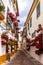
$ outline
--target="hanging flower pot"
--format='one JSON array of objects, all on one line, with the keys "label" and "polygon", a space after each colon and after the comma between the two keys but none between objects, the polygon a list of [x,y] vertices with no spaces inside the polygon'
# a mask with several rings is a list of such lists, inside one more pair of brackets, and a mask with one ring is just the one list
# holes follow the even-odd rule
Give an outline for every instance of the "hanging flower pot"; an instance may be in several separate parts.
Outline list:
[{"label": "hanging flower pot", "polygon": [[17,17],[13,18],[13,22],[17,21],[16,20],[16,18]]},{"label": "hanging flower pot", "polygon": [[20,20],[16,20],[19,22],[20,22]]},{"label": "hanging flower pot", "polygon": [[14,26],[17,27],[18,25],[18,23],[15,23]]},{"label": "hanging flower pot", "polygon": [[15,22],[14,20],[14,24],[18,24],[18,23],[17,19]]},{"label": "hanging flower pot", "polygon": [[8,36],[4,34],[2,34],[1,37],[1,39],[5,39],[7,41],[8,40]]},{"label": "hanging flower pot", "polygon": [[2,45],[7,45],[7,42],[3,40],[1,42]]},{"label": "hanging flower pot", "polygon": [[14,33],[14,29],[12,29],[11,32]]},{"label": "hanging flower pot", "polygon": [[13,22],[16,20],[16,16],[11,12],[7,12],[7,13],[10,17]]},{"label": "hanging flower pot", "polygon": [[17,28],[15,29],[20,30],[22,28]]},{"label": "hanging flower pot", "polygon": [[29,43],[30,43],[30,39],[26,38],[26,42]]}]

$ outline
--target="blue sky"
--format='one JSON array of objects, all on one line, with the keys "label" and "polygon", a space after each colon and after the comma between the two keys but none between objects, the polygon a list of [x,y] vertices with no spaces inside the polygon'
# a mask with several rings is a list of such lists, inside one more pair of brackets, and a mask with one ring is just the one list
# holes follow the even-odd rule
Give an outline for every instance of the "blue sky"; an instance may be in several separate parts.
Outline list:
[{"label": "blue sky", "polygon": [[28,14],[33,2],[33,0],[18,0],[19,13],[19,17],[18,18],[20,21],[19,26],[21,29],[22,30],[25,22]]}]

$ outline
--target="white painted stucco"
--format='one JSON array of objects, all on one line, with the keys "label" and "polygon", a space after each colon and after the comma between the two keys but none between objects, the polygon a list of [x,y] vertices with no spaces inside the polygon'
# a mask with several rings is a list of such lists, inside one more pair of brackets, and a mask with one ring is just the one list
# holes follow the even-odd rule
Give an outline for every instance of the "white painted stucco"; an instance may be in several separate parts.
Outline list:
[{"label": "white painted stucco", "polygon": [[[15,15],[15,10],[14,10],[11,0],[2,0],[4,4],[5,8],[5,13],[4,11],[5,19],[5,23],[6,21],[7,9],[8,6],[9,8],[11,13],[12,11]],[[6,55],[6,46],[4,45],[3,47],[1,44],[1,34],[5,31],[7,31],[2,28],[3,27],[6,29],[6,28],[5,24],[3,23],[1,23],[2,27],[0,27],[0,56],[4,55],[5,53]],[[8,33],[9,39],[10,37],[14,39],[14,35],[13,37],[10,33]],[[10,48],[9,52],[11,50]],[[0,22],[2,22],[1,20]],[[4,26],[5,26],[5,27],[4,27]]]},{"label": "white painted stucco", "polygon": [[[38,25],[39,24],[41,24],[43,28],[43,0],[40,0],[40,15],[38,19],[36,16],[37,14],[36,9],[37,5],[35,8],[31,17],[32,17],[32,26],[28,31],[28,24],[27,27],[27,37],[28,35],[29,31],[32,36],[32,34],[36,29],[37,31]],[[35,54],[36,47],[32,46],[31,47],[29,53],[30,55],[43,64],[43,54],[39,55]]]}]

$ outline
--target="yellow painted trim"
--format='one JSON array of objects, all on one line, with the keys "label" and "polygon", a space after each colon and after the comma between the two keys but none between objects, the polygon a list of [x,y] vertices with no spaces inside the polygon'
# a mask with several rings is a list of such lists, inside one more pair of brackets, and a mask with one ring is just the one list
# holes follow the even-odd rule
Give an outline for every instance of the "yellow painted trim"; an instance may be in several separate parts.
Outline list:
[{"label": "yellow painted trim", "polygon": [[[6,54],[2,56],[0,56],[0,65],[4,63],[6,60],[7,62],[7,54]],[[11,52],[10,55],[11,56],[15,55],[13,54],[17,52],[15,51],[13,52]]]},{"label": "yellow painted trim", "polygon": [[2,20],[2,21],[6,26],[8,24],[7,21]]},{"label": "yellow painted trim", "polygon": [[16,1],[16,6],[17,12],[19,12],[18,7],[18,5],[17,0]]},{"label": "yellow painted trim", "polygon": [[4,18],[3,14],[0,12],[0,17],[1,19],[0,20],[3,20]]},{"label": "yellow painted trim", "polygon": [[34,1],[30,10],[30,12],[29,12],[25,23],[24,26],[26,26],[30,19],[34,10],[36,6],[39,1],[40,0],[34,0]]},{"label": "yellow painted trim", "polygon": [[15,3],[16,8],[16,12],[19,12],[18,8],[18,4],[17,0],[14,0],[13,6],[13,8]]}]

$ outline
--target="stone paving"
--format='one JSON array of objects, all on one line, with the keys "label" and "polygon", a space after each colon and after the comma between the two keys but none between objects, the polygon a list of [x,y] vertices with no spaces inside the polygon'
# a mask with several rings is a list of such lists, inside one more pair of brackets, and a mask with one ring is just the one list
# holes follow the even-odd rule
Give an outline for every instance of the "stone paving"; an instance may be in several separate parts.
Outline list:
[{"label": "stone paving", "polygon": [[38,65],[40,64],[33,63],[28,55],[27,57],[26,54],[21,50],[19,50],[16,55],[15,55],[11,61],[4,65]]}]

